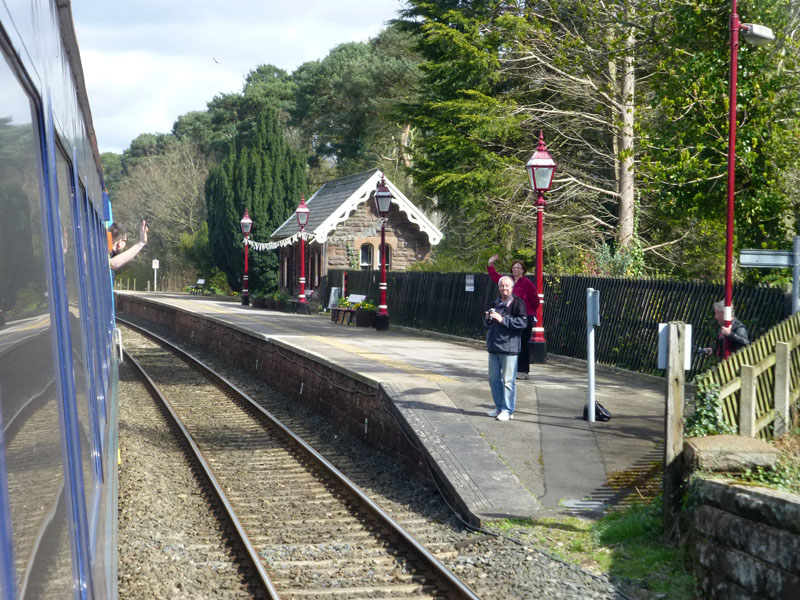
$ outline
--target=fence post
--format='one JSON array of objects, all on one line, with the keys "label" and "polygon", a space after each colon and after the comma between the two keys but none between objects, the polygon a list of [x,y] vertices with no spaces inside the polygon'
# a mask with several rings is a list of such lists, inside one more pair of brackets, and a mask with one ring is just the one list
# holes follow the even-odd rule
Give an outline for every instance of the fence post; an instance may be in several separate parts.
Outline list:
[{"label": "fence post", "polygon": [[788,431],[790,415],[789,413],[790,407],[790,344],[785,342],[777,342],[775,350],[776,352],[776,359],[774,375],[774,408],[775,412],[774,433],[775,437],[781,437]]},{"label": "fence post", "polygon": [[739,435],[752,438],[756,437],[756,386],[755,367],[748,365],[742,365],[740,370],[741,384],[741,390],[739,412]]},{"label": "fence post", "polygon": [[682,457],[684,428],[683,413],[684,406],[685,326],[683,322],[668,322],[668,339],[665,402],[665,449],[663,491],[664,527],[666,533],[670,531],[678,510],[678,493],[682,480]]}]

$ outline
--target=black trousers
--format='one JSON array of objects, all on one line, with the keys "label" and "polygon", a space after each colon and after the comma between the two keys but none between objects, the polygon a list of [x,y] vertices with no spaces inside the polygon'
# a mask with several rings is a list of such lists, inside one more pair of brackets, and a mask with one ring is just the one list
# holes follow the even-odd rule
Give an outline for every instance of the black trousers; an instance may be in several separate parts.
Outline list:
[{"label": "black trousers", "polygon": [[517,370],[518,372],[529,373],[530,357],[530,351],[529,344],[532,333],[533,323],[533,316],[529,314],[528,319],[529,323],[523,331],[522,333],[521,348],[518,358],[518,365]]}]

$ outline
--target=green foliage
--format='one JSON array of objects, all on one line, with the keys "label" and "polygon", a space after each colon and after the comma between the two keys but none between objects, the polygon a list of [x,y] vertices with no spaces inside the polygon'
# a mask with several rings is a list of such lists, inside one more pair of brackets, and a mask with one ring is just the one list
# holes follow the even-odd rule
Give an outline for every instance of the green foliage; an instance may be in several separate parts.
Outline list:
[{"label": "green foliage", "polygon": [[[650,149],[641,162],[643,177],[650,182],[650,193],[655,196],[652,239],[655,243],[681,239],[680,243],[662,248],[676,264],[676,274],[721,277],[724,267],[724,229],[727,188],[721,178],[727,171],[728,137],[728,85],[729,57],[728,4],[699,0],[673,4],[659,25],[665,42],[657,47],[658,69],[654,71],[652,105],[654,119],[645,132]],[[774,46],[759,48],[740,42],[739,59],[736,166],[735,253],[740,248],[790,248],[793,225],[792,197],[777,184],[785,170],[797,168],[796,142],[800,129],[796,114],[800,74],[797,69],[798,41],[788,35],[793,11],[788,0],[754,0],[738,7],[743,22],[752,17],[775,30],[778,38]]]},{"label": "green foliage", "polygon": [[226,274],[217,268],[212,266],[211,274],[212,273],[211,277],[207,281],[207,286],[214,295],[221,295],[226,296],[233,295],[233,291],[228,284]]},{"label": "green foliage", "polygon": [[[208,212],[208,244],[217,267],[227,273],[230,286],[235,289],[241,289],[244,263],[242,237],[239,221],[247,208],[253,223],[249,238],[257,242],[268,242],[270,234],[291,215],[300,197],[306,190],[302,156],[288,145],[274,108],[267,108],[260,116],[253,136],[254,144],[242,146],[237,152],[236,144],[231,144],[227,155],[220,165],[211,170],[206,185],[206,200]],[[277,251],[249,252],[249,278],[252,289],[275,290],[279,288]]]},{"label": "green foliage", "polygon": [[353,305],[352,308],[375,312],[377,311],[376,305],[372,303],[369,299],[364,299],[366,300],[360,302]]},{"label": "green foliage", "polygon": [[614,248],[609,244],[601,244],[592,252],[580,251],[581,263],[581,274],[591,276],[636,278],[645,276],[645,265],[641,242],[637,237],[627,246]]},{"label": "green foliage", "polygon": [[597,521],[568,517],[557,519],[539,519],[534,521],[510,520],[491,524],[491,527],[533,546],[543,549],[565,560],[601,573],[613,581],[632,598],[658,597],[667,600],[680,600],[696,597],[695,582],[692,573],[690,552],[687,547],[676,546],[664,536],[661,504],[658,500],[615,508]]},{"label": "green foliage", "polygon": [[349,265],[351,269],[360,269],[360,263],[359,256],[357,251],[350,242],[346,242],[346,248],[347,260]]},{"label": "green foliage", "polygon": [[725,421],[719,396],[719,385],[701,377],[698,381],[694,398],[695,412],[686,419],[685,437],[696,437],[714,435],[733,434],[737,432],[736,428],[730,425]]},{"label": "green foliage", "polygon": [[741,476],[736,478],[770,487],[772,487],[785,490],[796,494],[800,493],[800,462],[783,456],[773,468],[765,468],[761,466],[757,466],[755,470],[751,469],[747,469]]}]

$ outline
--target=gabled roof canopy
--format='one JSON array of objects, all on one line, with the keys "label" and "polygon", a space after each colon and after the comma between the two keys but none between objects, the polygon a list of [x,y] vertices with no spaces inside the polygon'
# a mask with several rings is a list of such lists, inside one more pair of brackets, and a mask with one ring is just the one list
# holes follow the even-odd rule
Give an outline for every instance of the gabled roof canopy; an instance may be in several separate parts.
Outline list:
[{"label": "gabled roof canopy", "polygon": [[[310,211],[310,217],[305,232],[312,234],[315,242],[324,243],[340,224],[347,220],[351,213],[363,203],[371,200],[373,194],[381,177],[381,171],[377,169],[333,180],[324,184],[306,203]],[[386,184],[394,197],[392,201],[408,219],[427,235],[431,246],[441,242],[442,234],[423,212],[408,200],[399,189],[386,177]],[[293,213],[286,221],[271,234],[271,240],[281,240],[292,236],[300,232],[296,217]]]}]

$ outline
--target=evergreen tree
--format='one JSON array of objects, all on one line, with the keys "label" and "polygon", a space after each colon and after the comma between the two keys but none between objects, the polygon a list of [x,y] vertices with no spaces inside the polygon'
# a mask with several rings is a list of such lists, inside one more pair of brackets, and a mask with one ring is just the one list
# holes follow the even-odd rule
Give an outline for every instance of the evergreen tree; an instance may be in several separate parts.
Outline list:
[{"label": "evergreen tree", "polygon": [[[228,153],[219,166],[211,170],[206,184],[206,199],[208,210],[208,230],[209,246],[219,269],[226,273],[232,289],[241,289],[243,272],[243,253],[242,236],[239,222],[246,207],[253,222],[250,239],[259,242],[268,242],[270,234],[291,215],[305,189],[304,159],[286,141],[276,107],[267,107],[259,116],[253,133],[247,137],[253,141],[237,150],[236,143],[230,144]],[[279,289],[277,251],[256,252],[251,250],[249,254],[249,274],[250,290],[267,292]]]}]

